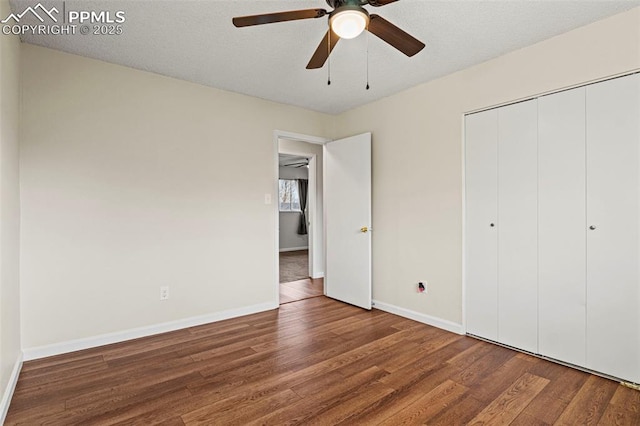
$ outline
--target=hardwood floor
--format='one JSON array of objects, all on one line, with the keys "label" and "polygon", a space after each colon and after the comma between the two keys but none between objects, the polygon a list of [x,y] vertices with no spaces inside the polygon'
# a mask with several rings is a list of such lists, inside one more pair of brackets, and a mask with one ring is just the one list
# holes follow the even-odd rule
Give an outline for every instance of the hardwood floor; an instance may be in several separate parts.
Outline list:
[{"label": "hardwood floor", "polygon": [[289,303],[313,297],[322,296],[324,293],[323,278],[315,279],[308,278],[305,279],[287,283],[280,283],[280,304]]},{"label": "hardwood floor", "polygon": [[640,393],[611,381],[487,343],[450,333],[377,310],[365,311],[321,296],[283,305],[280,309],[142,339],[25,363],[5,424],[163,424],[167,425],[200,424],[230,425],[237,424],[397,425],[402,424],[457,425],[466,424],[557,425],[640,425]]}]

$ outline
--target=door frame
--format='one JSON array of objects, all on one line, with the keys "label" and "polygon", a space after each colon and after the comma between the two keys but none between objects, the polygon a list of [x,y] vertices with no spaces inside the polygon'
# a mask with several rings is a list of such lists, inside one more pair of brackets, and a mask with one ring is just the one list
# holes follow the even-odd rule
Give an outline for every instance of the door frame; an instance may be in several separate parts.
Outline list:
[{"label": "door frame", "polygon": [[[315,153],[299,151],[294,152],[285,150],[280,151],[279,145],[279,141],[283,139],[319,145],[323,145],[332,140],[324,138],[279,130],[274,130],[273,134],[274,152],[273,161],[275,179],[273,185],[274,191],[273,204],[275,220],[274,225],[275,233],[274,240],[275,254],[274,259],[275,269],[274,284],[276,306],[280,306],[279,258],[279,205],[278,201],[279,185],[279,153],[300,155],[310,157],[309,166],[309,187],[313,189],[309,191],[309,200],[308,207],[309,221],[313,224],[317,224],[319,219],[316,214],[317,199],[319,194],[317,194],[317,159]],[[318,227],[312,225],[312,232],[308,235],[309,253],[309,275],[313,278],[318,278],[324,274],[324,271],[318,271],[313,267],[318,263],[317,259],[324,251],[324,236],[316,231]]]}]

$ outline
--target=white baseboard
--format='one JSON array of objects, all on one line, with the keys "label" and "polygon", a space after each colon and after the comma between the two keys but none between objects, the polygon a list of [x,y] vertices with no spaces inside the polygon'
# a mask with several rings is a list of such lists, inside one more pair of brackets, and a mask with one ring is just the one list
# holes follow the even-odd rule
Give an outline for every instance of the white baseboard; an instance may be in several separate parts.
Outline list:
[{"label": "white baseboard", "polygon": [[0,424],[4,424],[11,400],[18,380],[19,374],[21,370],[23,361],[23,355],[24,354],[20,353],[16,361],[8,382],[6,387],[2,395],[2,399],[0,401]]},{"label": "white baseboard", "polygon": [[143,327],[85,338],[32,348],[24,349],[24,360],[27,361],[62,354],[135,339],[205,324],[270,310],[278,309],[278,304],[274,302],[270,302],[257,305],[250,306],[199,316]]},{"label": "white baseboard", "polygon": [[320,272],[314,272],[313,276],[310,278],[316,279],[320,278],[324,278],[324,272],[322,271],[318,271]]},{"label": "white baseboard", "polygon": [[297,247],[281,248],[280,247],[279,252],[287,252],[294,251],[307,250],[310,248],[307,246],[303,247]]},{"label": "white baseboard", "polygon": [[373,303],[373,307],[390,313],[410,319],[458,334],[465,334],[462,325],[450,321],[420,313],[393,305],[374,300]]}]

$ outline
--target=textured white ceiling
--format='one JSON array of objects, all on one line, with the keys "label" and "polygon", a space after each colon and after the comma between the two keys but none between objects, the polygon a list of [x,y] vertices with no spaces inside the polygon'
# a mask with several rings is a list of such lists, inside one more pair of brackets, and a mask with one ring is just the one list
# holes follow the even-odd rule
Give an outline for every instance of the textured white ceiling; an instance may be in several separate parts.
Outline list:
[{"label": "textured white ceiling", "polygon": [[[326,31],[328,18],[304,20],[235,29],[230,20],[235,16],[310,8],[330,9],[324,0],[179,0],[65,0],[40,0],[43,6],[68,10],[124,11],[126,15],[122,35],[24,35],[23,41],[227,90],[328,113],[339,113],[433,79],[468,67],[581,26],[640,5],[640,0],[615,1],[611,0],[550,0],[536,1],[514,0],[435,1],[403,0],[380,8],[366,7],[372,13],[377,13],[425,43],[425,49],[412,58],[408,58],[376,37],[365,33],[354,40],[341,40],[331,55],[331,85],[327,87],[327,66],[318,70],[306,70],[305,66]],[[35,6],[39,0],[11,0],[12,10],[18,14],[28,6]],[[371,89],[366,91],[367,42],[369,50],[369,78]],[[25,16],[24,22],[38,23],[35,18]]]}]

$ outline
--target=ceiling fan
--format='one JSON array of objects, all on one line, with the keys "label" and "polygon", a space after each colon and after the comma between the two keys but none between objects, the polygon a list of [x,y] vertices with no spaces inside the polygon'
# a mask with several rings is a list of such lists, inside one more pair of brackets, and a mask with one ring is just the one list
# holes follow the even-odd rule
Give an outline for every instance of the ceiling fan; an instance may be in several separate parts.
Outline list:
[{"label": "ceiling fan", "polygon": [[292,167],[296,168],[307,167],[308,165],[308,161],[303,161],[305,162],[298,162],[294,163],[284,164],[283,167]]},{"label": "ceiling fan", "polygon": [[300,159],[296,158],[292,158],[289,163],[282,163],[282,158],[280,165],[283,167],[291,167],[298,168],[305,167],[309,165],[309,159],[307,158],[302,158]]},{"label": "ceiling fan", "polygon": [[376,7],[384,6],[398,0],[326,0],[327,4],[334,9],[330,12],[323,9],[308,9],[247,16],[233,18],[232,22],[237,27],[242,27],[296,20],[318,18],[328,15],[329,28],[306,67],[308,69],[316,69],[322,67],[340,38],[347,39],[355,38],[365,30],[367,30],[409,57],[413,56],[424,48],[425,44],[378,15],[369,13],[363,6],[368,5]]}]

